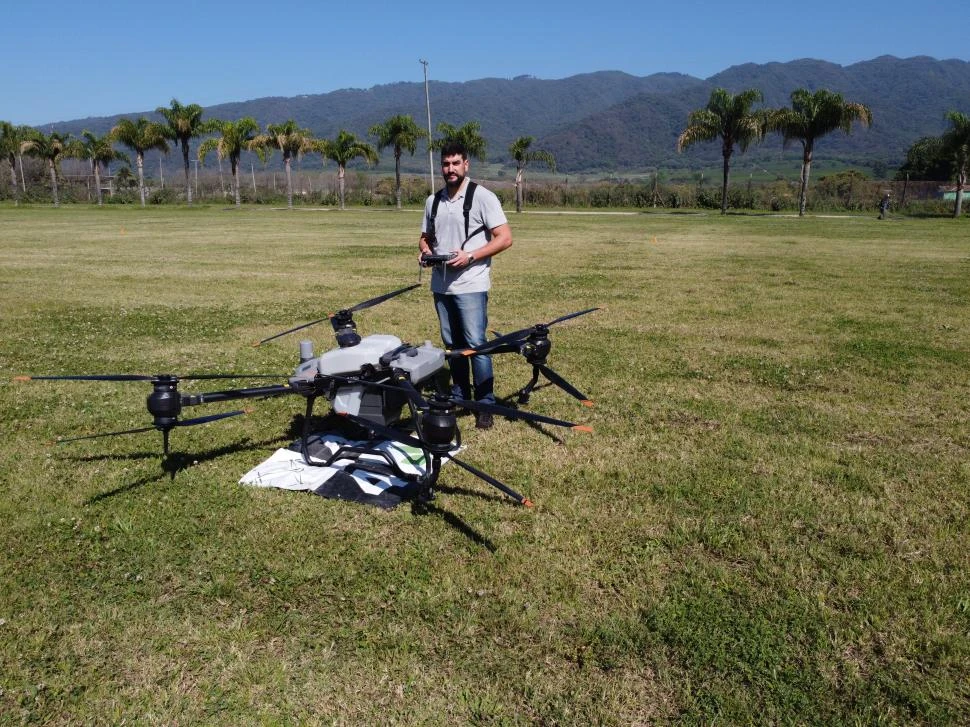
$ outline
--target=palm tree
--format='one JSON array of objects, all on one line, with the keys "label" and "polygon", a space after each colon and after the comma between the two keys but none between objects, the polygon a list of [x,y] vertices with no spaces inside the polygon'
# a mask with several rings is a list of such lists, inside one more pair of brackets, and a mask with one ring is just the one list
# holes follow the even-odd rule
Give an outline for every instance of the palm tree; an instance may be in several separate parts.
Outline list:
[{"label": "palm tree", "polygon": [[287,186],[287,204],[289,210],[293,208],[293,200],[291,170],[291,159],[295,154],[298,158],[307,152],[315,150],[315,140],[310,130],[298,127],[295,121],[291,119],[281,124],[271,124],[267,125],[266,133],[256,136],[251,143],[252,149],[279,149],[282,154]]},{"label": "palm tree", "polygon": [[406,150],[411,156],[415,153],[418,140],[427,136],[427,132],[418,127],[411,115],[394,115],[383,123],[372,126],[368,133],[378,138],[377,147],[379,151],[387,147],[393,147],[395,162],[395,181],[396,207],[401,210],[401,185],[400,164],[402,153]]},{"label": "palm tree", "polygon": [[109,133],[111,139],[128,147],[135,152],[141,204],[144,208],[146,204],[146,190],[144,180],[144,155],[147,150],[156,149],[167,154],[169,150],[166,127],[141,116],[136,122],[126,118],[121,119]]},{"label": "palm tree", "polygon": [[26,140],[21,143],[21,152],[46,160],[50,176],[54,207],[59,207],[59,202],[57,178],[58,164],[67,154],[71,138],[69,134],[63,135],[53,131],[48,136],[37,130],[32,130]]},{"label": "palm tree", "polygon": [[192,138],[200,136],[203,132],[204,124],[202,120],[203,108],[197,104],[182,105],[178,100],[173,98],[170,103],[170,107],[157,107],[156,112],[163,116],[167,122],[166,133],[167,137],[181,147],[183,158],[187,204],[192,205],[192,187],[190,181],[190,170],[189,143]]},{"label": "palm tree", "polygon": [[846,101],[841,94],[822,89],[813,92],[800,88],[791,93],[792,106],[772,112],[769,119],[770,130],[782,133],[785,147],[793,140],[798,140],[803,148],[803,154],[799,200],[799,215],[803,216],[806,210],[807,190],[815,144],[818,139],[837,130],[849,134],[853,122],[858,121],[868,127],[872,122],[872,114],[868,107],[860,103]]},{"label": "palm tree", "polygon": [[89,161],[95,182],[97,202],[98,206],[103,206],[100,171],[102,166],[106,168],[111,161],[123,161],[130,165],[130,160],[127,155],[114,149],[110,135],[98,136],[86,130],[82,132],[83,140],[79,139],[73,140],[69,147],[70,156],[81,159],[85,159]]},{"label": "palm tree", "polygon": [[19,187],[16,174],[17,162],[21,152],[21,145],[26,139],[26,133],[24,127],[18,127],[6,121],[0,121],[0,156],[8,161],[10,168],[11,191],[15,204],[19,204]]},{"label": "palm tree", "polygon": [[213,120],[205,124],[205,132],[214,131],[218,133],[218,137],[209,138],[203,141],[198,150],[198,158],[201,164],[208,153],[214,150],[220,160],[228,158],[230,162],[234,189],[235,205],[238,209],[241,205],[240,186],[238,167],[242,151],[254,151],[257,147],[252,144],[257,136],[259,129],[257,122],[251,117],[245,117],[236,121],[229,121]]},{"label": "palm tree", "polygon": [[341,129],[336,138],[332,140],[327,139],[318,141],[315,146],[324,158],[336,162],[338,166],[338,182],[340,209],[345,209],[345,180],[346,164],[356,158],[361,158],[370,163],[376,163],[378,159],[378,154],[372,146],[361,140],[354,134]]},{"label": "palm tree", "polygon": [[736,145],[743,154],[752,141],[761,140],[766,134],[768,113],[763,110],[752,111],[753,103],[764,101],[760,90],[748,89],[735,95],[722,88],[715,88],[712,92],[706,107],[692,112],[688,119],[688,126],[676,140],[678,153],[696,142],[709,142],[720,138],[723,163],[721,206],[721,214],[726,214],[728,199],[727,195],[730,167],[730,159]]},{"label": "palm tree", "polygon": [[438,124],[437,131],[443,136],[432,144],[433,148],[439,149],[446,143],[450,141],[460,142],[465,148],[469,156],[473,156],[484,162],[486,158],[486,141],[480,132],[480,124],[472,120],[459,127],[443,122]]},{"label": "palm tree", "polygon": [[968,169],[970,165],[970,117],[959,111],[949,111],[946,115],[947,120],[951,122],[951,128],[946,131],[943,136],[943,147],[947,155],[953,159],[954,167],[957,181],[954,217],[959,218],[962,213],[962,203],[963,191],[967,183]]},{"label": "palm tree", "polygon": [[551,171],[555,172],[555,159],[550,152],[539,150],[528,150],[535,138],[530,136],[524,136],[515,140],[509,148],[509,153],[516,163],[515,193],[516,207],[516,212],[521,212],[523,199],[522,188],[524,169],[529,162],[542,162],[548,165]]}]

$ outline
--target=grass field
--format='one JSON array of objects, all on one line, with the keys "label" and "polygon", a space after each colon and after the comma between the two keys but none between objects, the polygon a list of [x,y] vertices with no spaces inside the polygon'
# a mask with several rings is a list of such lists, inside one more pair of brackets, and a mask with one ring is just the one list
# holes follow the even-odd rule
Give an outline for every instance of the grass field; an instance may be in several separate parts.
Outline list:
[{"label": "grass field", "polygon": [[[970,713],[970,229],[952,220],[641,214],[619,215],[526,214],[512,217],[515,245],[496,261],[490,324],[507,331],[598,304],[604,310],[554,327],[550,365],[597,401],[590,410],[550,387],[533,396],[530,410],[592,424],[592,436],[501,421],[484,433],[465,425],[466,460],[514,486],[537,504],[526,510],[454,466],[446,467],[432,512],[391,511],[237,484],[240,475],[291,440],[303,406],[295,397],[256,403],[253,415],[172,432],[178,472],[162,470],[158,433],[51,445],[57,437],[146,426],[146,383],[13,382],[16,374],[292,370],[299,335],[253,349],[250,342],[414,281],[418,212],[43,208],[0,208],[0,550],[0,723],[347,724],[958,723]],[[361,331],[438,341],[428,291],[417,290],[355,316]],[[509,356],[496,360],[497,392],[506,396],[529,380],[526,362]],[[311,331],[319,350],[332,344],[325,324]]]}]

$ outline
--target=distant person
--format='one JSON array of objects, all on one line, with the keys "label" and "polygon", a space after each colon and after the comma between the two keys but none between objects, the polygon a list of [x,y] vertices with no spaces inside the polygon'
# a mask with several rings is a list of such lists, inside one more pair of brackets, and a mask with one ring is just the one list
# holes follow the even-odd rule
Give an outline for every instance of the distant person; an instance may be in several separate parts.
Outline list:
[{"label": "distant person", "polygon": [[886,192],[884,195],[879,205],[880,214],[879,215],[879,219],[887,219],[890,206],[890,193]]},{"label": "distant person", "polygon": [[[446,187],[428,197],[419,241],[419,256],[426,253],[444,254],[454,252],[456,256],[444,264],[435,266],[431,277],[431,286],[443,343],[447,349],[469,348],[485,343],[488,320],[487,311],[491,258],[511,246],[512,238],[510,227],[499,200],[494,193],[467,178],[469,164],[467,150],[460,142],[448,142],[441,148],[441,169]],[[471,365],[466,357],[451,359],[452,395],[484,403],[495,403],[492,360],[488,355],[471,356]],[[487,429],[493,425],[493,415],[479,411],[476,415],[476,428]]]}]

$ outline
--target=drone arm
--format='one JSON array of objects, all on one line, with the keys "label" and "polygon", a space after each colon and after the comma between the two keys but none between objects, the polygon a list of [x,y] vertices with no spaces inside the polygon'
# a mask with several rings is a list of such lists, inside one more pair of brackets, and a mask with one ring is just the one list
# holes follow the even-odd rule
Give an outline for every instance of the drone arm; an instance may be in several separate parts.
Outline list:
[{"label": "drone arm", "polygon": [[276,385],[243,389],[236,389],[217,392],[210,392],[199,394],[182,394],[182,406],[191,406],[217,402],[249,398],[270,397],[299,392],[289,385]]},{"label": "drone arm", "polygon": [[494,346],[492,340],[475,348],[450,350],[446,352],[446,357],[451,358],[465,357],[476,355],[486,355],[510,353],[521,353],[521,346],[519,342],[509,343],[500,343]]}]

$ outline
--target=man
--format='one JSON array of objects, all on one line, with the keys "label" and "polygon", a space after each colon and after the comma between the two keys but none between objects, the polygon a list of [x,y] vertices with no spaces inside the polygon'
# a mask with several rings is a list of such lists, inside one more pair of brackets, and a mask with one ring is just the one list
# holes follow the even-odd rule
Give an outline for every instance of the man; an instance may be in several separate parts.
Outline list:
[{"label": "man", "polygon": [[[486,341],[488,292],[491,286],[490,274],[491,258],[512,245],[511,231],[500,202],[494,193],[468,179],[469,162],[466,149],[459,142],[448,142],[441,148],[441,169],[446,187],[427,199],[419,245],[419,256],[428,253],[457,253],[447,263],[434,266],[431,285],[443,343],[448,350],[478,346]],[[488,355],[471,356],[471,372],[475,387],[472,392],[469,372],[469,359],[465,357],[451,359],[452,395],[485,403],[495,403],[492,362]],[[486,429],[492,426],[492,414],[476,412],[476,427]]]},{"label": "man", "polygon": [[886,192],[883,197],[879,205],[880,212],[879,219],[885,219],[888,217],[888,213],[890,206],[890,193]]}]

